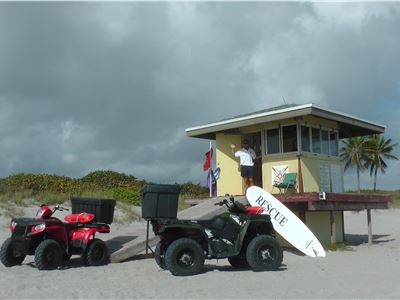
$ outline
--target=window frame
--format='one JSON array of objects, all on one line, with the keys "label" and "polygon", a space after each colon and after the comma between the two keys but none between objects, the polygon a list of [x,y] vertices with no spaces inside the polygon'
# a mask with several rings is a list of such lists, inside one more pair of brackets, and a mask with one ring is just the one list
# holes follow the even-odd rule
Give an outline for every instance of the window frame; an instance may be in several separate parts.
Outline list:
[{"label": "window frame", "polygon": [[[299,128],[298,123],[290,123],[292,124],[288,124],[282,125],[280,126],[281,130],[280,128],[281,146],[281,150],[280,148],[282,154],[287,153],[298,153],[299,149],[299,143],[298,134]],[[283,149],[283,127],[289,127],[292,126],[296,126],[296,138],[297,150],[293,151],[284,152]]]},{"label": "window frame", "polygon": [[[314,155],[328,157],[330,156],[335,157],[339,157],[339,133],[338,129],[331,128],[319,125],[310,124],[307,122],[291,122],[293,123],[282,124],[265,127],[263,128],[264,136],[264,140],[263,155],[268,156],[273,156],[285,154],[302,153],[309,153]],[[288,126],[296,126],[297,136],[297,151],[283,152],[283,128]],[[278,129],[279,152],[275,153],[268,153],[268,145],[267,130]],[[306,151],[302,149],[302,141],[301,128],[302,126],[307,127],[309,131],[309,139],[310,151]],[[313,151],[313,143],[312,130],[314,129],[318,129],[319,133],[320,153]],[[328,154],[322,154],[322,130],[327,131],[328,133]],[[332,155],[331,142],[331,134],[334,133],[336,141],[337,149],[337,155]]]},{"label": "window frame", "polygon": [[[330,129],[329,132],[328,136],[329,150],[329,156],[339,157],[339,133],[337,129]],[[332,132],[335,136],[336,146],[336,151],[337,155],[333,155],[331,149],[331,136]]]},{"label": "window frame", "polygon": [[[298,148],[300,152],[312,153],[312,134],[311,127],[309,124],[305,123],[299,123],[298,126],[298,139],[300,144]],[[310,151],[303,150],[303,145],[302,132],[302,128],[300,127],[307,127],[308,129],[308,139],[309,147]]]},{"label": "window frame", "polygon": [[[282,153],[281,133],[281,128],[279,124],[278,126],[275,126],[264,128],[264,144],[265,142],[264,149],[264,153],[266,156],[269,155],[277,155]],[[275,153],[268,153],[268,143],[267,132],[268,130],[272,130],[274,129],[278,129],[278,137],[279,147],[279,151]]]}]

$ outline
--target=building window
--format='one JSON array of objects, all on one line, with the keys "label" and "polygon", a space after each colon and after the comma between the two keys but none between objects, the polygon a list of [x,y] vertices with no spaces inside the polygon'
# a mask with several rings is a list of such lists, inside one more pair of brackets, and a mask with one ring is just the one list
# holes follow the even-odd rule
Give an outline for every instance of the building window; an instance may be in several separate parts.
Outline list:
[{"label": "building window", "polygon": [[[338,149],[339,145],[338,138],[338,132],[333,130],[325,129],[303,125],[287,125],[269,129],[265,129],[265,140],[266,154],[286,153],[291,152],[297,152],[300,147],[301,151],[334,156],[338,156]],[[298,145],[301,141],[301,147]]]},{"label": "building window", "polygon": [[312,152],[315,153],[321,153],[321,144],[320,129],[318,128],[312,128]]},{"label": "building window", "polygon": [[330,131],[330,136],[329,140],[330,146],[330,155],[334,156],[338,156],[338,136],[336,132],[334,132]]},{"label": "building window", "polygon": [[291,126],[286,126],[282,127],[282,138],[283,152],[294,152],[298,150],[297,143],[297,126],[295,125],[289,125]]},{"label": "building window", "polygon": [[301,129],[301,147],[302,151],[304,151],[311,152],[310,141],[310,128],[307,126],[303,126],[302,124]]},{"label": "building window", "polygon": [[280,151],[280,139],[279,128],[275,128],[273,129],[267,129],[266,132],[266,153],[269,154],[279,153]]},{"label": "building window", "polygon": [[321,153],[327,155],[329,155],[329,132],[326,130],[321,130]]}]

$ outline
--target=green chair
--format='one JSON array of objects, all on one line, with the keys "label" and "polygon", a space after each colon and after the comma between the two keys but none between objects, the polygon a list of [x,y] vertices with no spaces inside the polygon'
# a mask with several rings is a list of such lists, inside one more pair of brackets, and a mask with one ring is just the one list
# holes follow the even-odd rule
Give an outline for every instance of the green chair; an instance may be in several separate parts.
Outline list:
[{"label": "green chair", "polygon": [[284,176],[283,180],[280,182],[274,182],[272,191],[275,187],[279,189],[279,194],[282,194],[282,190],[284,190],[286,195],[289,188],[296,188],[296,181],[297,173],[286,173]]}]

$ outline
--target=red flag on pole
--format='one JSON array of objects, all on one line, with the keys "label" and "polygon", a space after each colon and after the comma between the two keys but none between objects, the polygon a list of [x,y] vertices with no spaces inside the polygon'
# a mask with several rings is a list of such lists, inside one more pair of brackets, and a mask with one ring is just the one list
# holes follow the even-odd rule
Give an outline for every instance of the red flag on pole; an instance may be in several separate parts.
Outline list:
[{"label": "red flag on pole", "polygon": [[205,161],[203,165],[203,170],[206,171],[210,168],[212,155],[213,151],[212,147],[210,150],[205,153]]}]

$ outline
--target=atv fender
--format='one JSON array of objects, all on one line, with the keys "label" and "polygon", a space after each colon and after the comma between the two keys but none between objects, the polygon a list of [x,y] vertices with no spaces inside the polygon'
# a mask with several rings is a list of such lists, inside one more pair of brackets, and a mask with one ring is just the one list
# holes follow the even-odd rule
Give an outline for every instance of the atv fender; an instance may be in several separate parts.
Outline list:
[{"label": "atv fender", "polygon": [[177,224],[170,224],[161,226],[161,227],[158,233],[165,244],[166,243],[168,245],[174,241],[180,238],[190,238],[195,240],[199,242],[203,249],[208,250],[207,235],[203,228],[200,224],[191,223],[181,224]]},{"label": "atv fender", "polygon": [[72,232],[71,233],[70,240],[73,247],[77,248],[81,248],[85,251],[87,246],[89,242],[89,241],[95,237],[95,233],[100,231],[96,228],[81,228],[77,230]]},{"label": "atv fender", "polygon": [[242,228],[239,234],[238,242],[236,244],[236,251],[235,255],[239,254],[243,246],[245,246],[249,243],[251,239],[258,235],[269,235],[274,236],[275,234],[272,223],[265,218],[261,216],[252,216],[250,220],[248,220]]}]

